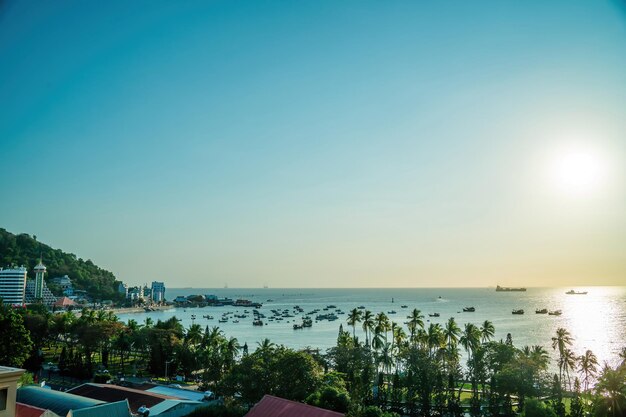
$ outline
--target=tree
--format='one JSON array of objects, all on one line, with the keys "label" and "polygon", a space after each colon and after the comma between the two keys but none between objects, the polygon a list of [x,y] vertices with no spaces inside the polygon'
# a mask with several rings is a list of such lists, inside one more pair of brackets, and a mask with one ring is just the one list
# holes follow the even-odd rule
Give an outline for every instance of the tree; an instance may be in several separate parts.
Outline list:
[{"label": "tree", "polygon": [[552,348],[558,351],[559,357],[559,380],[562,384],[562,380],[564,372],[564,367],[566,363],[564,357],[566,353],[566,349],[572,345],[572,338],[570,333],[566,329],[562,328],[558,328],[554,337],[552,337]]},{"label": "tree", "polygon": [[356,324],[360,322],[361,320],[361,312],[359,309],[355,308],[350,311],[348,315],[347,320],[348,325],[349,325],[353,327],[353,339],[355,336],[355,332]]},{"label": "tree", "polygon": [[494,337],[495,333],[495,328],[492,322],[488,320],[485,320],[482,325],[480,329],[481,337],[481,343],[485,343],[489,341]]},{"label": "tree", "polygon": [[375,325],[374,316],[372,312],[368,310],[366,310],[363,315],[362,320],[362,324],[366,337],[366,341],[365,343],[369,348],[370,344],[369,335],[374,329]]},{"label": "tree", "polygon": [[556,413],[553,409],[542,402],[536,399],[529,399],[526,403],[524,414],[525,417],[556,417]]},{"label": "tree", "polygon": [[594,377],[597,373],[597,369],[598,363],[597,358],[591,350],[587,350],[585,353],[578,358],[579,365],[578,368],[583,377],[584,391],[587,392],[588,390],[590,379]]},{"label": "tree", "polygon": [[626,413],[626,375],[624,371],[621,367],[614,369],[605,364],[600,374],[595,388],[596,394],[594,402],[594,410],[596,416],[603,417],[623,417]]},{"label": "tree", "polygon": [[13,367],[21,367],[26,360],[30,355],[33,344],[29,333],[24,326],[24,321],[21,315],[13,308],[4,304],[0,298],[0,341],[0,364]]}]

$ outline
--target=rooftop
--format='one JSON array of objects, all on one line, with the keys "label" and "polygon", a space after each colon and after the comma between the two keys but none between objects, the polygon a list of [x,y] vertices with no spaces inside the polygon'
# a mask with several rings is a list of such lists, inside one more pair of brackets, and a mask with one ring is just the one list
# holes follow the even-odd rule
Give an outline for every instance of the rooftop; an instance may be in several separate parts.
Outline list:
[{"label": "rooftop", "polygon": [[79,396],[107,402],[114,402],[124,400],[128,400],[131,411],[136,412],[142,405],[150,408],[168,399],[178,399],[178,398],[120,386],[105,384],[87,383],[69,390],[68,392]]},{"label": "rooftop", "polygon": [[66,416],[70,410],[76,410],[103,404],[105,402],[67,393],[43,388],[36,386],[25,386],[17,390],[17,401],[24,404],[50,410],[61,416]]},{"label": "rooftop", "polygon": [[285,399],[269,395],[265,395],[244,417],[344,417],[344,414]]}]

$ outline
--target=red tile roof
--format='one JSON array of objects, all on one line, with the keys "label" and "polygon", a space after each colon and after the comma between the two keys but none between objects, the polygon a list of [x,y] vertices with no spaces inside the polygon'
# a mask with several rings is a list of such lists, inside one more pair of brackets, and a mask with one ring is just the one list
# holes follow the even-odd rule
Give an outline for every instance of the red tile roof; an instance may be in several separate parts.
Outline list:
[{"label": "red tile roof", "polygon": [[179,399],[176,397],[168,396],[115,385],[103,384],[87,383],[67,391],[69,393],[107,402],[115,402],[127,399],[129,403],[131,411],[136,412],[141,406],[145,406],[149,408],[168,399]]},{"label": "red tile roof", "polygon": [[344,414],[296,402],[269,395],[265,395],[244,417],[344,417]]},{"label": "red tile roof", "polygon": [[16,412],[15,417],[40,417],[46,410],[40,408],[17,402],[16,405]]}]

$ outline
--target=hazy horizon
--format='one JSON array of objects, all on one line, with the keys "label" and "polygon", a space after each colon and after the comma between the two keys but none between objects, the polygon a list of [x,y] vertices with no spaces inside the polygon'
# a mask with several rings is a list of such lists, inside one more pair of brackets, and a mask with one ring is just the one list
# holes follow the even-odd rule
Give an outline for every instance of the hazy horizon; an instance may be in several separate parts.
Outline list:
[{"label": "hazy horizon", "polygon": [[303,288],[310,283],[326,288],[446,288],[502,286],[555,286],[624,285],[626,280],[626,8],[619,1],[437,2],[184,2],[0,2],[0,102],[4,103],[0,126],[0,226],[13,233],[35,234],[40,241],[94,262],[132,285],[157,280],[186,287]]}]

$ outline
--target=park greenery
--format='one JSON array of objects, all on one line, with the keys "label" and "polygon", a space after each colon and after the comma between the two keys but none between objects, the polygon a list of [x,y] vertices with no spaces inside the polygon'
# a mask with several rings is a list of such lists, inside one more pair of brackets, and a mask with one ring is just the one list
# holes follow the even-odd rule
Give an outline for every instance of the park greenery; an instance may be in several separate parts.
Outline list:
[{"label": "park greenery", "polygon": [[[15,266],[26,266],[30,277],[34,278],[33,269],[42,258],[47,268],[47,277],[54,277],[69,275],[76,290],[84,290],[96,300],[116,300],[121,297],[117,290],[119,283],[112,272],[103,269],[94,264],[91,260],[84,260],[73,254],[64,252],[37,241],[37,237],[26,234],[13,234],[0,227],[0,266],[6,267]],[[48,281],[49,288],[59,296],[61,291]]]},{"label": "park greenery", "polygon": [[[346,413],[349,417],[414,416],[477,416],[580,417],[588,415],[613,417],[624,416],[626,411],[626,349],[621,350],[621,364],[601,365],[591,350],[577,356],[571,350],[573,337],[566,329],[559,328],[546,347],[538,346],[515,347],[511,334],[504,340],[494,340],[495,329],[491,322],[459,326],[452,317],[443,325],[427,323],[419,310],[413,310],[407,318],[406,326],[393,322],[385,314],[353,309],[348,316],[347,331],[340,325],[336,345],[324,353],[314,349],[294,350],[265,339],[252,346],[242,345],[233,337],[228,337],[218,328],[193,324],[185,329],[175,317],[165,321],[120,322],[111,311],[84,310],[76,314],[70,312],[52,314],[42,306],[33,305],[23,310],[0,306],[0,335],[5,343],[0,348],[0,364],[22,366],[43,378],[42,367],[52,363],[62,378],[74,383],[89,380],[103,381],[133,375],[163,380],[178,374],[225,399],[225,404],[195,411],[195,416],[240,415],[265,395],[269,394]],[[556,358],[554,369],[550,367],[550,355]]]}]

